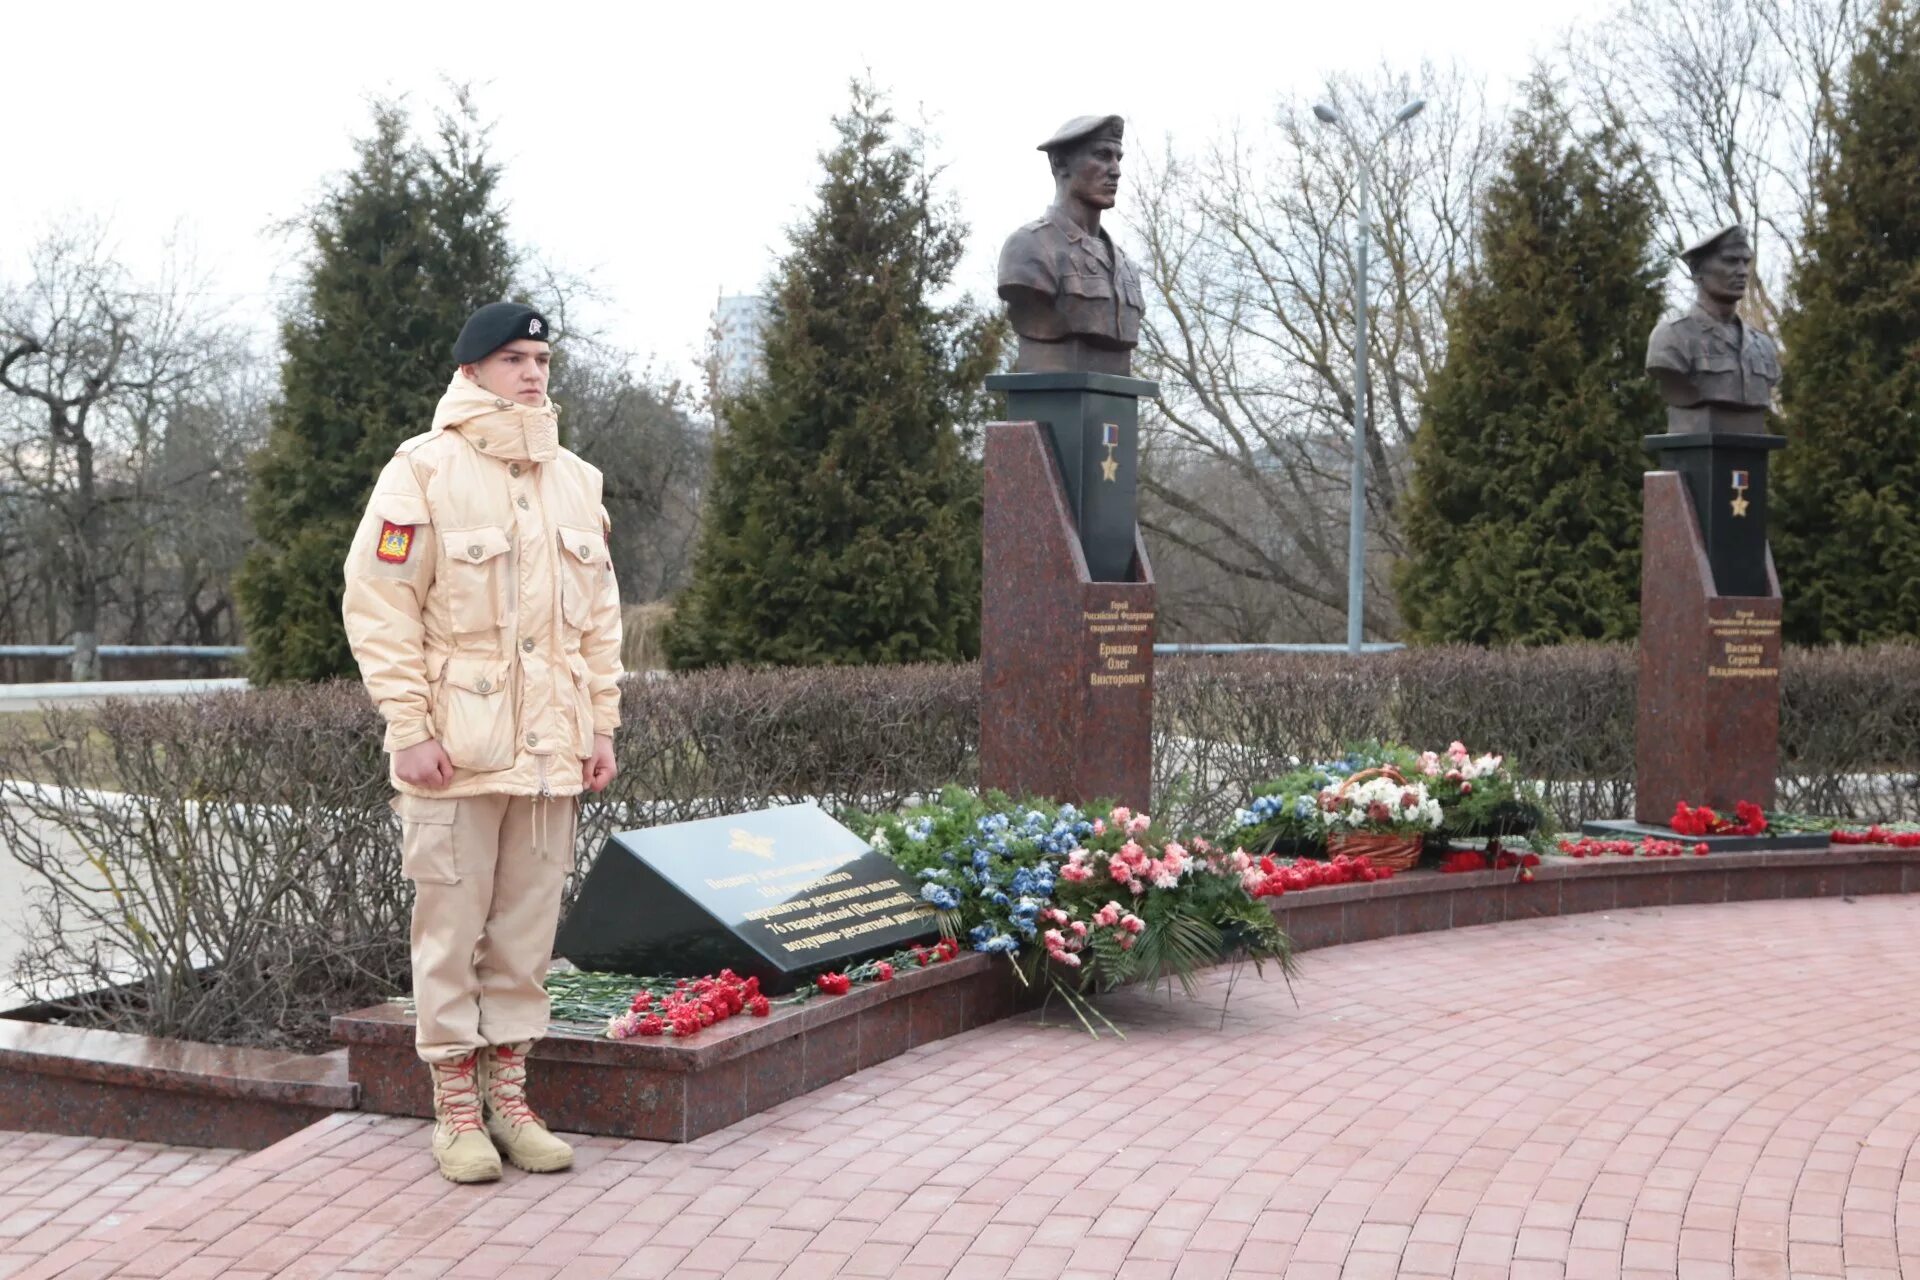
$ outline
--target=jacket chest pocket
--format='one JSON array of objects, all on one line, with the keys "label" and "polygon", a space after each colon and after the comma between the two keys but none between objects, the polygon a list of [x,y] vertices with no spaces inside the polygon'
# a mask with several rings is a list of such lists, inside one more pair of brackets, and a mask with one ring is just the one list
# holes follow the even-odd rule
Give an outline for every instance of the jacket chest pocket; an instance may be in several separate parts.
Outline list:
[{"label": "jacket chest pocket", "polygon": [[500,627],[507,613],[507,554],[511,544],[504,528],[485,526],[461,530],[447,530],[442,532],[443,560],[439,576],[448,606],[451,632],[456,636],[487,632]]},{"label": "jacket chest pocket", "polygon": [[590,626],[601,575],[607,570],[608,552],[601,529],[567,525],[557,529],[560,545],[562,610],[565,623],[572,631],[585,631]]},{"label": "jacket chest pocket", "polygon": [[1107,274],[1068,274],[1061,278],[1060,309],[1073,332],[1083,334],[1113,334],[1116,328],[1114,283]]}]

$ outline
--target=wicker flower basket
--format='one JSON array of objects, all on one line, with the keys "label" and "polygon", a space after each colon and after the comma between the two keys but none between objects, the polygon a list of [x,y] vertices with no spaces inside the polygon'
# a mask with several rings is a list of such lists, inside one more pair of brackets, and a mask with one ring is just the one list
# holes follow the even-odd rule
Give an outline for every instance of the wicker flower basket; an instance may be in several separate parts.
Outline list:
[{"label": "wicker flower basket", "polygon": [[[1406,835],[1391,833],[1349,832],[1329,834],[1327,844],[1328,856],[1367,857],[1374,866],[1399,872],[1410,869],[1418,862],[1424,846],[1424,835],[1420,833]],[[1341,785],[1335,796],[1343,800],[1349,787],[1358,782],[1378,776],[1383,776],[1403,785],[1406,779],[1392,765],[1359,771],[1349,776]]]}]

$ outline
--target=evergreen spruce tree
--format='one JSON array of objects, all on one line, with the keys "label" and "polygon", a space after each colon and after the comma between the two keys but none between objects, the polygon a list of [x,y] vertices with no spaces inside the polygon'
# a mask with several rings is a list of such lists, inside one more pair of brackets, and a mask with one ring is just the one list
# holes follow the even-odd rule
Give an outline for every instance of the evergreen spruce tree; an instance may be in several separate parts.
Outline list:
[{"label": "evergreen spruce tree", "polygon": [[450,345],[472,309],[507,296],[514,264],[496,194],[499,167],[487,158],[484,135],[463,92],[456,112],[442,116],[435,144],[413,138],[406,113],[394,103],[375,106],[372,135],[358,142],[359,166],[333,184],[307,220],[313,248],[306,264],[302,304],[282,325],[281,387],[266,446],[256,458],[248,511],[257,541],[235,582],[249,650],[248,672],[255,681],[312,680],[355,672],[341,622],[342,564],[374,480],[401,441],[426,429],[451,373]]},{"label": "evergreen spruce tree", "polygon": [[1852,64],[1831,166],[1817,180],[1818,210],[1790,289],[1792,308],[1783,318],[1784,376],[1780,399],[1789,446],[1775,460],[1773,545],[1783,590],[1786,636],[1802,643],[1871,641],[1920,634],[1920,158],[1920,14],[1910,3],[1886,3],[1871,22]]},{"label": "evergreen spruce tree", "polygon": [[897,139],[894,118],[871,87],[855,83],[849,112],[835,121],[840,142],[824,159],[817,208],[790,235],[791,249],[774,275],[763,378],[717,405],[721,421],[692,578],[666,638],[670,662],[680,668],[720,664],[836,664],[954,660],[978,655],[980,474],[967,446],[966,427],[986,410],[981,381],[996,366],[1004,327],[963,299],[945,306],[936,301],[962,254],[964,229],[935,199],[918,145]]},{"label": "evergreen spruce tree", "polygon": [[1411,553],[1395,572],[1398,603],[1410,636],[1428,642],[1537,643],[1632,637],[1638,621],[1641,437],[1660,428],[1660,402],[1643,369],[1646,338],[1661,316],[1661,269],[1651,261],[1651,188],[1610,131],[1576,137],[1550,81],[1536,76],[1514,124],[1502,174],[1489,186],[1478,263],[1449,303],[1447,359],[1428,389],[1403,527]]}]

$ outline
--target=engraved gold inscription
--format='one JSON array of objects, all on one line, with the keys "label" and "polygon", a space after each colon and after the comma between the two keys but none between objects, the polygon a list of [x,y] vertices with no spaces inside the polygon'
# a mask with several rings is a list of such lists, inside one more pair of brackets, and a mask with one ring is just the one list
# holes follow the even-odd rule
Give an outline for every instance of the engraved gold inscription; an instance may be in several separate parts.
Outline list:
[{"label": "engraved gold inscription", "polygon": [[1125,600],[1109,600],[1105,609],[1082,611],[1089,636],[1095,640],[1098,669],[1089,673],[1089,684],[1093,687],[1138,686],[1146,684],[1147,672],[1136,668],[1150,651],[1155,611],[1132,609]]},{"label": "engraved gold inscription", "polygon": [[1727,679],[1777,678],[1781,627],[1779,620],[1758,617],[1754,611],[1742,609],[1727,617],[1708,617],[1713,647],[1707,673],[1710,678]]}]

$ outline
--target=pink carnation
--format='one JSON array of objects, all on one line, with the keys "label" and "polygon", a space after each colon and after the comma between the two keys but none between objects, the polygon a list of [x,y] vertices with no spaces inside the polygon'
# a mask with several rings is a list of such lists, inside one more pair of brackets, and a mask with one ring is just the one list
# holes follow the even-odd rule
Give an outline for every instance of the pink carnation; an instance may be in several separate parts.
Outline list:
[{"label": "pink carnation", "polygon": [[1116,826],[1125,827],[1130,821],[1132,817],[1131,811],[1125,807],[1116,807],[1111,812],[1111,819]]},{"label": "pink carnation", "polygon": [[1132,879],[1131,871],[1124,861],[1117,857],[1109,862],[1109,872],[1114,881],[1125,884]]},{"label": "pink carnation", "polygon": [[1096,818],[1092,825],[1092,832],[1096,837],[1105,835],[1106,830],[1106,824],[1104,820]]},{"label": "pink carnation", "polygon": [[1144,833],[1149,830],[1152,821],[1147,815],[1141,814],[1134,817],[1127,825],[1128,834],[1136,835]]},{"label": "pink carnation", "polygon": [[1145,925],[1143,920],[1136,915],[1126,914],[1121,922],[1121,927],[1133,934],[1138,934],[1144,931]]},{"label": "pink carnation", "polygon": [[1078,863],[1070,863],[1060,869],[1059,877],[1071,882],[1082,882],[1091,878],[1092,872],[1086,865]]},{"label": "pink carnation", "polygon": [[1102,926],[1110,926],[1116,923],[1122,914],[1122,909],[1117,902],[1109,901],[1106,905],[1099,909],[1094,918],[1095,923]]},{"label": "pink carnation", "polygon": [[1088,927],[1085,923],[1078,921],[1072,921],[1069,927],[1076,938],[1085,938],[1088,932]]}]

